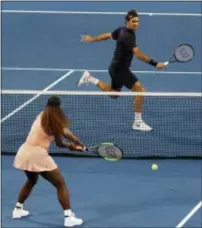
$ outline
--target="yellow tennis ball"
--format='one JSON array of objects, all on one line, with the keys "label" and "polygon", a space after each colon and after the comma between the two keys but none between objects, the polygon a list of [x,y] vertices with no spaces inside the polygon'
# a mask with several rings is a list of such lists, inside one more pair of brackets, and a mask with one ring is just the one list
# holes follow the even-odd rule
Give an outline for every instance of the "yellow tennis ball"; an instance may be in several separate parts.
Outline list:
[{"label": "yellow tennis ball", "polygon": [[156,164],[152,164],[152,168],[151,166],[152,170],[156,171],[157,169],[158,171],[158,165]]}]

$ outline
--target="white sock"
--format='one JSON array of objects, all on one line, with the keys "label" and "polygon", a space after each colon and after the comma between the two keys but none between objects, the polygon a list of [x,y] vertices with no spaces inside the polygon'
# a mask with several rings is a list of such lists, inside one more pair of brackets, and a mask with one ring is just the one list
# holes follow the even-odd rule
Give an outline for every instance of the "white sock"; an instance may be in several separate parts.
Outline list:
[{"label": "white sock", "polygon": [[90,75],[88,79],[89,81],[90,82],[96,85],[98,84],[99,80],[95,78]]},{"label": "white sock", "polygon": [[135,112],[135,117],[134,115],[135,118],[135,122],[139,122],[142,121],[142,117],[141,113]]},{"label": "white sock", "polygon": [[72,212],[71,209],[66,209],[68,210],[64,210],[64,213],[65,217],[69,217],[72,216]]},{"label": "white sock", "polygon": [[18,201],[16,204],[17,209],[18,208],[23,208],[23,204],[19,203]]}]

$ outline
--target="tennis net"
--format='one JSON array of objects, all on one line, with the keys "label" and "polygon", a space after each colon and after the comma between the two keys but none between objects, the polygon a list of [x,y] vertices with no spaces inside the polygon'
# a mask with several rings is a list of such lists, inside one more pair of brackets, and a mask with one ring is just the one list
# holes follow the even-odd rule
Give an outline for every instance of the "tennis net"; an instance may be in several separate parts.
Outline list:
[{"label": "tennis net", "polygon": [[[123,92],[119,93],[64,91],[36,91],[30,90],[26,91],[20,90],[2,90],[1,101],[2,99],[2,117],[1,121],[2,145],[1,144],[2,154],[15,154],[20,146],[25,140],[33,121],[39,112],[43,110],[49,97],[53,95],[60,96],[62,103],[62,108],[70,120],[71,124],[70,128],[86,145],[93,146],[103,142],[112,142],[117,144],[123,149],[125,158],[151,158],[155,157],[164,158],[202,158],[202,116],[201,93],[141,93]],[[153,131],[149,132],[143,132],[132,130],[134,116],[133,99],[135,95],[144,95],[144,99],[143,118],[146,123],[152,126]],[[70,151],[51,145],[50,152],[57,155],[72,154]],[[119,95],[119,99],[111,99],[108,95]],[[82,155],[87,156],[88,154],[82,152]]]}]

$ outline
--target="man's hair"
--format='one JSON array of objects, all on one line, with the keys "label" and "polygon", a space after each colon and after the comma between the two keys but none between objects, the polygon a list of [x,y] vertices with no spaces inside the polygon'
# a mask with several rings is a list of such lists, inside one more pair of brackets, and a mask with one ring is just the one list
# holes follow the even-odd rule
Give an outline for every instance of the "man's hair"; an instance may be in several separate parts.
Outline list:
[{"label": "man's hair", "polygon": [[132,18],[134,17],[138,17],[138,14],[136,10],[131,10],[129,11],[128,12],[126,16],[125,15],[125,20],[128,21]]}]

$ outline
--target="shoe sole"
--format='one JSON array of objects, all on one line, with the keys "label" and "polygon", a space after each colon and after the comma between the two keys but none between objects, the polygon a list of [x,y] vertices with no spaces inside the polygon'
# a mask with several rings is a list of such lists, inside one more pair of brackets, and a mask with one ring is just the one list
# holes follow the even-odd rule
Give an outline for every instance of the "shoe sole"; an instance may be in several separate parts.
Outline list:
[{"label": "shoe sole", "polygon": [[16,217],[12,216],[12,219],[20,219],[20,218],[29,216],[31,214],[26,214],[28,215],[23,215],[19,217]]},{"label": "shoe sole", "polygon": [[143,129],[138,128],[134,127],[131,129],[136,130],[143,131],[144,132],[148,132],[154,130],[152,129],[149,130]]},{"label": "shoe sole", "polygon": [[83,224],[83,222],[79,224],[75,224],[69,225],[68,226],[64,224],[65,227],[70,227],[79,226]]},{"label": "shoe sole", "polygon": [[29,216],[30,215],[26,215],[24,216],[16,217],[12,217],[12,219],[21,219],[21,218]]}]

